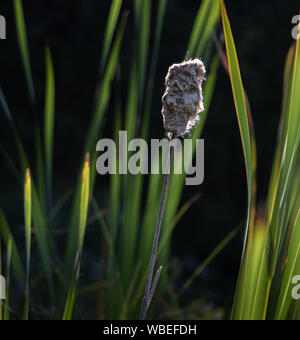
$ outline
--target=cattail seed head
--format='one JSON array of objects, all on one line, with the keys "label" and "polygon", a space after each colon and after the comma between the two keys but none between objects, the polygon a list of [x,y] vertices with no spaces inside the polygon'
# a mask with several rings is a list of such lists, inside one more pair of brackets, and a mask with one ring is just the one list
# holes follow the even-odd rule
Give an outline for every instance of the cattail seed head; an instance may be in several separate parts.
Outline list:
[{"label": "cattail seed head", "polygon": [[172,133],[176,137],[185,135],[191,132],[191,131],[200,120],[199,113],[204,110],[202,90],[202,84],[205,74],[205,67],[202,61],[198,59],[192,59],[194,60],[185,61],[179,64],[173,64],[169,69],[165,81],[166,89],[162,99],[163,106],[162,111],[164,127],[167,133]]}]

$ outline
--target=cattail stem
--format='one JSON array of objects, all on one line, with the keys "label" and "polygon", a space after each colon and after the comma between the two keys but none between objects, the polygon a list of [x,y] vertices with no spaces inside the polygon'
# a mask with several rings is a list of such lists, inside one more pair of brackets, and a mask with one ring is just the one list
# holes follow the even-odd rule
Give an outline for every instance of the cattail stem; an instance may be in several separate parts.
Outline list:
[{"label": "cattail stem", "polygon": [[[166,197],[167,188],[173,154],[173,148],[171,145],[170,152],[168,162],[168,170],[166,174],[165,173],[162,195],[158,219],[156,227],[155,232],[151,257],[149,267],[144,298],[143,299],[141,312],[140,319],[145,320],[147,315],[147,311],[149,307],[150,302],[149,300],[155,264],[157,252],[160,233],[162,220]],[[172,137],[169,138],[171,143]],[[154,290],[152,294],[153,296]],[[156,284],[157,286],[157,281]]]}]

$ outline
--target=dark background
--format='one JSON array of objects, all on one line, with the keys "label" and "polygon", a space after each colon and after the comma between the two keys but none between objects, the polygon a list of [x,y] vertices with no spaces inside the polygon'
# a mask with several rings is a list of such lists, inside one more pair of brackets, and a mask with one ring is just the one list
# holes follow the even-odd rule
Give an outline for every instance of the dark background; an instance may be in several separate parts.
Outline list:
[{"label": "dark background", "polygon": [[[56,199],[68,188],[74,185],[77,176],[93,102],[98,73],[102,42],[110,1],[95,1],[23,0],[34,81],[38,102],[38,109],[42,123],[44,88],[44,45],[48,42],[52,53],[56,82],[56,105],[54,159],[54,194]],[[243,225],[246,212],[246,185],[242,149],[229,80],[224,70],[220,67],[215,91],[203,135],[205,142],[205,182],[198,188],[184,188],[182,203],[199,191],[202,197],[187,213],[174,231],[172,254],[184,271],[181,280],[195,269],[199,264],[233,228]],[[281,105],[283,67],[288,48],[292,42],[291,33],[292,28],[291,19],[299,11],[299,0],[260,1],[248,0],[239,1],[227,0],[226,4],[233,31],[243,79],[249,98],[254,119],[258,153],[258,202],[263,203],[266,198],[278,127]],[[1,0],[0,14],[5,16],[7,21],[7,40],[0,41],[0,82],[30,159],[34,163],[34,116],[31,109],[15,32],[12,1]],[[164,78],[169,64],[182,61],[200,1],[182,0],[169,0],[160,49],[159,61],[155,82],[150,137],[159,138],[164,135],[160,113],[161,105],[160,98],[164,89]],[[193,287],[187,298],[198,298],[204,291],[214,304],[230,310],[237,276],[242,244],[242,232],[235,239],[207,269]],[[1,155],[0,180],[0,205],[4,210],[15,232],[22,231],[22,188]],[[126,84],[132,51],[133,17],[132,1],[124,0],[123,10],[130,11],[121,52],[121,71],[123,79],[122,95],[126,98]],[[15,162],[18,158],[14,142],[3,113],[0,108],[1,145]],[[110,137],[114,110],[109,107],[106,113],[106,123],[103,135]],[[105,206],[103,195],[99,205]]]}]

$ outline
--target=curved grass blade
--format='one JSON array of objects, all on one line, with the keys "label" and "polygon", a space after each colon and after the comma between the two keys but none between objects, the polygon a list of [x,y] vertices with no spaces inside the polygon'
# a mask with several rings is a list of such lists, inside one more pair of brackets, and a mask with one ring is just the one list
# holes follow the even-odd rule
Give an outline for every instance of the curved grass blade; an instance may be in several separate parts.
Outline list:
[{"label": "curved grass blade", "polygon": [[[248,104],[242,82],[237,55],[230,25],[224,2],[223,0],[220,1],[222,20],[226,46],[227,57],[230,77],[234,100],[239,127],[242,142],[245,164],[247,180],[248,197],[247,216],[241,265],[234,302],[232,313],[232,318],[237,319],[250,318],[252,306],[252,298],[255,293],[254,290],[248,291],[251,287],[251,283],[247,277],[254,278],[249,271],[252,267],[253,261],[251,250],[247,248],[249,231],[254,231],[254,200],[256,183],[255,178],[256,165],[255,142],[254,135],[250,133],[250,123],[248,116]],[[251,233],[251,243],[253,238]]]},{"label": "curved grass blade", "polygon": [[250,219],[252,199],[252,180],[253,176],[252,171],[252,158],[251,141],[246,101],[239,66],[237,55],[234,42],[228,17],[223,0],[220,1],[221,8],[222,20],[225,39],[228,64],[230,73],[230,77],[234,100],[237,116],[241,137],[245,162],[248,192],[248,207],[244,246],[244,252],[246,246],[249,227],[250,225]]},{"label": "curved grass blade", "polygon": [[27,38],[26,29],[24,15],[23,11],[22,0],[14,0],[14,4],[15,20],[16,26],[19,45],[20,50],[24,69],[31,102],[33,105],[35,102],[35,93],[32,74],[30,62],[30,59]]}]

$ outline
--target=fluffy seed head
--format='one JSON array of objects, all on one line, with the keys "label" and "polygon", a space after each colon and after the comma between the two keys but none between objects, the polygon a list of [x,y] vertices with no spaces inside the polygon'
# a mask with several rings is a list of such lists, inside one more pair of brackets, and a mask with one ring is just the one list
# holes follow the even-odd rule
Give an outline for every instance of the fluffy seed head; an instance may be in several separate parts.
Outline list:
[{"label": "fluffy seed head", "polygon": [[204,110],[202,90],[202,83],[206,71],[203,62],[198,59],[192,59],[194,60],[185,61],[179,64],[173,64],[169,69],[165,81],[166,89],[162,99],[163,106],[162,111],[164,127],[167,133],[173,133],[174,137],[183,136],[191,131],[200,120],[199,113]]}]

